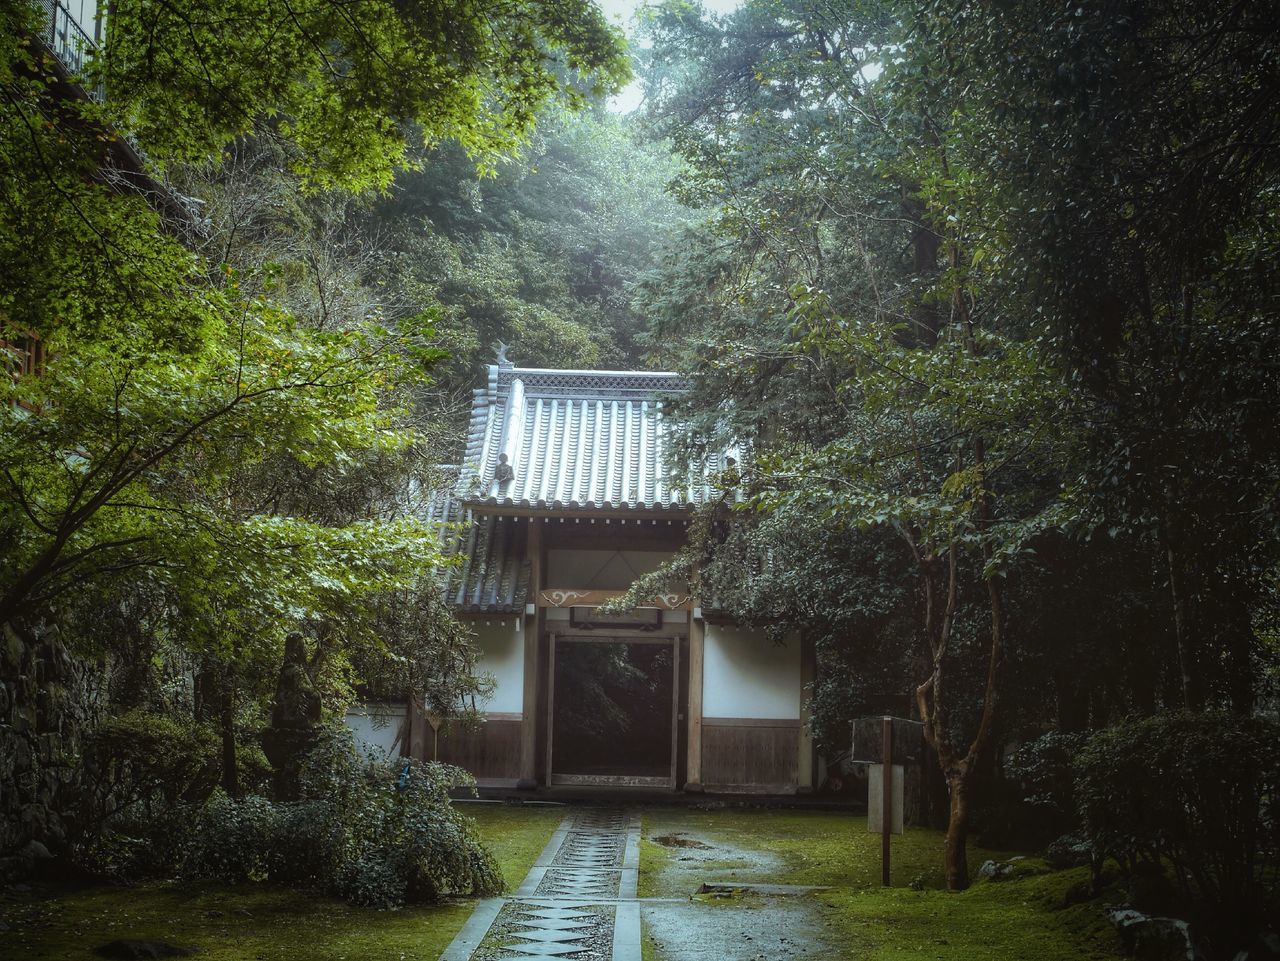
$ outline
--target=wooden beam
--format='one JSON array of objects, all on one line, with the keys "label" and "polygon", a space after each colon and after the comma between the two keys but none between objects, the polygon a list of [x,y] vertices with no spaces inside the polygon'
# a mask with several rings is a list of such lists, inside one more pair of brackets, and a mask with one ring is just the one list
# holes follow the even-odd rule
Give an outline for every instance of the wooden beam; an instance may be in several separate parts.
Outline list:
[{"label": "wooden beam", "polygon": [[672,527],[687,524],[692,516],[694,505],[674,506],[668,509],[653,508],[538,507],[510,504],[497,504],[484,500],[464,500],[461,505],[477,515],[496,515],[500,517],[520,517],[577,519],[583,523],[629,528],[642,522],[646,527],[655,524],[664,526],[669,522]]},{"label": "wooden beam", "polygon": [[813,687],[816,677],[816,648],[812,639],[803,635],[800,639],[801,651],[801,723],[799,744],[798,793],[809,793],[814,789],[815,763],[814,745],[810,727],[812,708]]},{"label": "wooden beam", "polygon": [[733,717],[723,716],[708,716],[702,718],[703,726],[730,727],[743,727],[781,729],[800,729],[802,721],[798,719],[772,718]]},{"label": "wooden beam", "polygon": [[701,791],[702,743],[703,683],[705,631],[705,621],[690,612],[688,683],[686,780],[685,791]]},{"label": "wooden beam", "polygon": [[549,550],[622,550],[652,553],[673,553],[687,542],[687,527],[684,523],[668,525],[664,520],[654,525],[647,521],[623,526],[585,523],[576,519],[548,518],[546,530],[546,544]]},{"label": "wooden beam", "polygon": [[[519,786],[524,789],[533,789],[537,783],[537,746],[539,715],[539,658],[540,612],[536,610],[532,616],[525,614],[523,627],[524,647],[520,775]],[[530,589],[535,595],[542,589],[544,574],[543,521],[538,519],[529,522],[526,543],[526,554],[530,567]]]},{"label": "wooden beam", "polygon": [[671,750],[670,783],[674,789],[678,773],[679,746],[680,668],[681,640],[677,637],[672,640],[673,662],[672,688],[671,731]]},{"label": "wooden beam", "polygon": [[[609,601],[626,593],[622,590],[599,590],[564,588],[550,588],[536,591],[535,604],[541,608],[598,607]],[[689,610],[694,606],[690,596],[682,593],[671,593],[657,596],[651,599],[650,603],[639,606],[657,608],[668,611]],[[608,625],[601,625],[602,630]]]},{"label": "wooden beam", "polygon": [[547,726],[545,774],[545,783],[547,787],[552,786],[554,777],[553,770],[554,709],[555,689],[555,669],[557,638],[556,633],[551,633],[549,637],[548,673]]},{"label": "wooden beam", "polygon": [[570,639],[579,642],[617,643],[619,639],[626,639],[627,643],[651,643],[670,644],[673,638],[684,636],[685,627],[681,624],[678,630],[665,623],[662,628],[651,630],[644,630],[629,628],[620,628],[604,625],[594,629],[566,627],[567,621],[556,621],[556,634],[562,639]]}]

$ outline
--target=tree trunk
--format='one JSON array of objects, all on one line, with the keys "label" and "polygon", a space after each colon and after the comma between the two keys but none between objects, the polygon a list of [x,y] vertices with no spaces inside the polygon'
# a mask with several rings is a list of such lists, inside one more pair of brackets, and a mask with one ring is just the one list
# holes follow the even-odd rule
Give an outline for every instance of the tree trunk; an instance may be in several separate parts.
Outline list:
[{"label": "tree trunk", "polygon": [[1166,516],[1165,529],[1166,550],[1169,569],[1169,584],[1173,608],[1174,627],[1177,643],[1183,705],[1188,712],[1197,713],[1204,708],[1204,693],[1200,678],[1198,646],[1187,594],[1189,588],[1187,572],[1183,568],[1183,557],[1171,527],[1172,521]]},{"label": "tree trunk", "polygon": [[304,637],[298,633],[291,633],[286,640],[284,653],[278,678],[270,726],[263,731],[263,748],[274,770],[273,789],[276,800],[291,801],[300,798],[302,762],[318,741],[321,718],[321,699],[310,673]]},{"label": "tree trunk", "polygon": [[220,715],[223,767],[223,788],[230,797],[237,798],[241,795],[238,775],[238,762],[234,726],[234,695],[229,677],[224,683]]},{"label": "tree trunk", "polygon": [[944,847],[944,859],[947,890],[952,891],[965,890],[969,885],[969,875],[966,846],[968,831],[969,775],[971,770],[967,767],[950,771],[947,780],[950,799],[949,814]]}]

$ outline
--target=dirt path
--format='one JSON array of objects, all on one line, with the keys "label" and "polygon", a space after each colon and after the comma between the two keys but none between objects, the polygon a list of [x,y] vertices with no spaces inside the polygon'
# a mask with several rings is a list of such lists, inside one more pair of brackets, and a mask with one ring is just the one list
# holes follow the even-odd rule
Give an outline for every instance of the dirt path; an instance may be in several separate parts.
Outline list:
[{"label": "dirt path", "polygon": [[643,900],[641,910],[646,936],[663,961],[796,961],[834,956],[826,937],[822,906],[811,896],[812,888],[780,886],[773,883],[783,865],[776,855],[691,830],[657,834],[649,840],[667,852],[646,878],[646,892],[657,896]]}]

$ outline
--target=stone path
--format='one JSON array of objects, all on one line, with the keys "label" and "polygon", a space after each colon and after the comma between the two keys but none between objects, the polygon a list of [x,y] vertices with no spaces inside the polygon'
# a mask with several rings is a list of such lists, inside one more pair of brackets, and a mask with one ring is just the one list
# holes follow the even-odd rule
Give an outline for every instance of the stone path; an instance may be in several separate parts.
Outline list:
[{"label": "stone path", "polygon": [[441,956],[441,961],[536,961],[549,958],[570,961],[641,961],[640,905],[636,897],[639,862],[640,819],[635,814],[607,809],[584,809],[570,814],[556,831],[517,892],[512,897],[486,899],[479,904],[460,933]]}]

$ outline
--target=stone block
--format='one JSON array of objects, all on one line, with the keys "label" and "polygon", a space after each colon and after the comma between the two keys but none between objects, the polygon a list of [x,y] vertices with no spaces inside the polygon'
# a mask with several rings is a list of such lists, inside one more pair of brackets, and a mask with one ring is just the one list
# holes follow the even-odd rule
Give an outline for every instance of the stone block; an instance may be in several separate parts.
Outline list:
[{"label": "stone block", "polygon": [[1204,957],[1193,936],[1190,925],[1185,921],[1179,919],[1147,915],[1130,908],[1121,908],[1110,911],[1108,917],[1117,929],[1128,951],[1139,961],[1204,961]]}]

